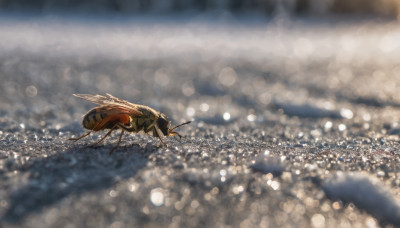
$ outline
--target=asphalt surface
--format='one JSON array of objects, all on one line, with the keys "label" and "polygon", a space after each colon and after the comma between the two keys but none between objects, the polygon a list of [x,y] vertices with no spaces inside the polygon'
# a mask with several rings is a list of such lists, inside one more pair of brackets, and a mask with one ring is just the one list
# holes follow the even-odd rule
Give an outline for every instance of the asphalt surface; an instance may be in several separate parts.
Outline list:
[{"label": "asphalt surface", "polygon": [[[397,22],[356,20],[316,22],[312,20],[292,21],[278,18],[272,21],[244,20],[213,23],[208,21],[186,23],[175,21],[136,19],[127,22],[56,18],[9,18],[0,22],[0,80],[0,227],[294,227],[400,227],[400,168],[399,157],[400,75],[398,38],[400,30]],[[120,147],[110,156],[108,152],[117,143],[119,131],[96,147],[85,148],[106,133],[100,132],[77,142],[68,141],[86,132],[81,126],[82,116],[95,105],[72,96],[73,93],[110,94],[129,101],[150,106],[166,114],[175,125],[190,120],[194,122],[178,129],[190,142],[179,143],[172,138],[165,139],[169,147],[163,147],[157,138],[143,134],[125,134]]]}]

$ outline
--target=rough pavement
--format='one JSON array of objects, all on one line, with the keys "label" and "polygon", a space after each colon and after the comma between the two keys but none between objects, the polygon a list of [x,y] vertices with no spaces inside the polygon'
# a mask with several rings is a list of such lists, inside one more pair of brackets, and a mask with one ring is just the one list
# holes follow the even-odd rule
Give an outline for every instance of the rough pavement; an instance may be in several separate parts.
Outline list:
[{"label": "rough pavement", "polygon": [[[172,21],[133,20],[122,23],[80,19],[50,18],[27,20],[23,18],[4,20],[0,23],[0,47],[3,53],[0,59],[0,227],[293,227],[357,227],[400,226],[399,188],[400,184],[399,142],[400,86],[399,46],[395,41],[400,32],[397,23],[388,21],[372,22],[355,20],[333,23],[329,21],[317,23],[309,19],[295,22],[282,19],[261,22],[249,20],[212,23],[205,21],[187,23]],[[105,134],[99,133],[74,143],[67,139],[85,133],[80,124],[82,115],[95,105],[73,97],[73,93],[110,94],[136,103],[145,104],[164,112],[176,125],[189,119],[194,121],[178,130],[192,142],[181,144],[172,139],[166,140],[168,148],[162,147],[157,138],[141,134],[125,135],[121,146],[110,157],[108,152],[118,140],[118,132],[96,148],[83,148]]]}]

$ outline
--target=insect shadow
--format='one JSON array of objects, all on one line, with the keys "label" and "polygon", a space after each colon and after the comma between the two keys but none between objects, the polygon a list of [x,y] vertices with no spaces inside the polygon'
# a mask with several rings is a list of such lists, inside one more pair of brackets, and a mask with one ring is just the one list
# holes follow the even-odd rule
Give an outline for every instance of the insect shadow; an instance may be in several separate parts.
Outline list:
[{"label": "insect shadow", "polygon": [[61,201],[65,198],[74,195],[78,196],[85,193],[106,189],[114,185],[120,181],[135,176],[137,172],[147,165],[148,161],[145,154],[145,149],[137,146],[129,147],[129,153],[116,153],[111,157],[107,152],[107,148],[100,150],[93,150],[82,152],[76,147],[54,155],[49,157],[37,159],[25,166],[19,168],[18,171],[29,173],[29,176],[26,185],[12,192],[8,201],[8,209],[0,220],[0,227],[3,222],[17,224],[27,216],[33,213],[39,213],[45,208]]}]

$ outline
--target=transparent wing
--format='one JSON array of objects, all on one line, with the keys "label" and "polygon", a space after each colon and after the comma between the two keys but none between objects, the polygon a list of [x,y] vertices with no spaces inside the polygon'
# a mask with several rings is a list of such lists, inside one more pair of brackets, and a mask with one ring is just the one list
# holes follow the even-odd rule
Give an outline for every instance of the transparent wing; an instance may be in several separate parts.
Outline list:
[{"label": "transparent wing", "polygon": [[77,97],[102,106],[114,107],[115,108],[120,109],[124,109],[125,111],[138,116],[144,114],[138,110],[136,105],[125,100],[120,99],[113,96],[109,94],[105,94],[108,96],[86,94],[72,94]]}]

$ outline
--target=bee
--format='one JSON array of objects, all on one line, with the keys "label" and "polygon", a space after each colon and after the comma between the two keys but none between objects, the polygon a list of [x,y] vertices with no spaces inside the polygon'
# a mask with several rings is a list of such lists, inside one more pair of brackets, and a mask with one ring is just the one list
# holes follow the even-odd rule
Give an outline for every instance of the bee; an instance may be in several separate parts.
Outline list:
[{"label": "bee", "polygon": [[105,94],[108,96],[84,94],[72,94],[75,96],[99,105],[99,106],[92,109],[86,114],[84,116],[82,122],[83,127],[89,130],[81,136],[77,138],[72,138],[69,140],[77,141],[89,135],[90,133],[108,129],[110,130],[97,142],[92,145],[95,145],[101,142],[115,130],[122,129],[116,146],[111,149],[110,154],[118,147],[125,131],[133,133],[137,133],[143,131],[146,133],[153,133],[153,136],[158,137],[163,145],[166,146],[161,137],[173,136],[176,140],[181,141],[175,136],[177,135],[180,139],[184,139],[184,137],[174,130],[183,125],[191,123],[190,121],[180,124],[170,129],[171,122],[168,119],[166,115],[151,108],[144,105],[134,104],[127,101],[119,99],[109,94]]}]

